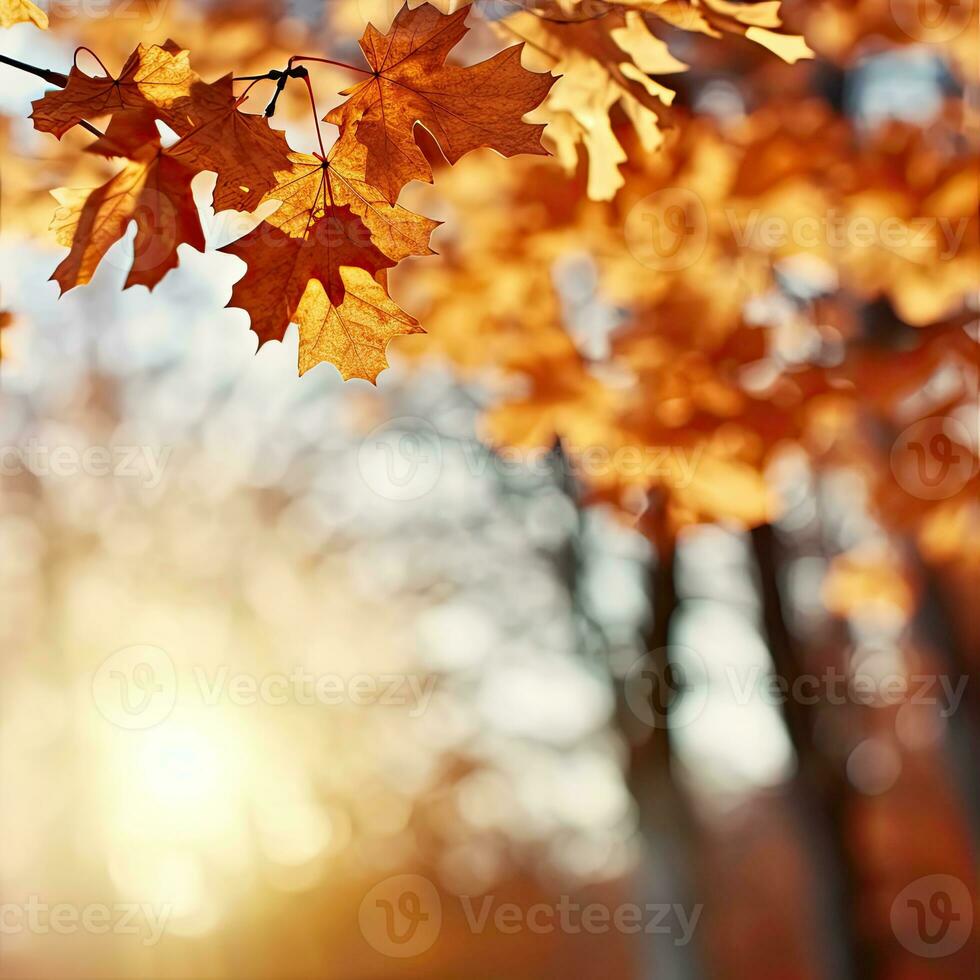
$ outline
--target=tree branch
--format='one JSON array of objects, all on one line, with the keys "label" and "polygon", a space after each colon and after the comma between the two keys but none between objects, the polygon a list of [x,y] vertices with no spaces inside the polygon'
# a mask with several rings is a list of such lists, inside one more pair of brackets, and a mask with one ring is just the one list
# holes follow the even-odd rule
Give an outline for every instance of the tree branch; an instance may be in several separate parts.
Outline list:
[{"label": "tree branch", "polygon": [[[36,76],[59,88],[66,88],[68,81],[68,77],[62,73],[34,66],[0,54],[0,63],[13,67]],[[98,138],[103,138],[105,134],[87,122],[82,120],[78,125]]]}]

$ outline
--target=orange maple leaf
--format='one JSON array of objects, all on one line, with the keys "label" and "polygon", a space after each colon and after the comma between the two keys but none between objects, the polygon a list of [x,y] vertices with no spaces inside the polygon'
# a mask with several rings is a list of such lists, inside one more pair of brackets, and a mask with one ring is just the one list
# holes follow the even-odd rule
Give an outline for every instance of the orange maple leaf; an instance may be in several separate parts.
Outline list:
[{"label": "orange maple leaf", "polygon": [[277,175],[277,183],[264,197],[264,201],[277,200],[281,205],[265,220],[290,235],[303,236],[310,222],[323,215],[333,206],[347,206],[366,226],[373,242],[384,255],[397,262],[411,255],[433,255],[428,241],[438,222],[388,202],[381,190],[366,180],[366,148],[348,136],[343,136],[334,146],[325,160],[314,154],[289,153],[290,168]]},{"label": "orange maple leaf", "polygon": [[233,93],[233,79],[230,74],[210,84],[195,78],[188,97],[179,99],[162,113],[163,118],[182,139],[171,148],[172,155],[194,170],[214,171],[218,177],[213,196],[214,210],[255,210],[265,193],[276,184],[276,173],[289,166],[289,147],[282,132],[271,128],[266,117],[238,111],[244,100]]},{"label": "orange maple leaf", "polygon": [[425,332],[418,321],[404,312],[392,301],[383,288],[365,269],[344,267],[340,270],[345,289],[343,303],[333,304],[317,280],[311,281],[295,316],[300,331],[299,354],[299,368],[301,375],[323,361],[334,363],[345,381],[357,377],[376,383],[378,374],[388,366],[385,353],[388,342],[395,336]]},{"label": "orange maple leaf", "polygon": [[49,23],[47,14],[29,0],[0,0],[0,27],[8,28],[18,23],[28,22],[33,23],[41,29],[47,29]]},{"label": "orange maple leaf", "polygon": [[197,79],[189,66],[188,53],[169,40],[163,47],[155,45],[150,47],[140,44],[130,56],[118,77],[102,76],[92,77],[73,66],[65,88],[52,90],[33,102],[32,119],[37,130],[54,134],[59,138],[80,122],[125,109],[163,110],[190,96],[192,83]]},{"label": "orange maple leaf", "polygon": [[137,222],[133,262],[124,288],[139,284],[152,288],[178,263],[177,246],[183,242],[203,252],[205,240],[190,185],[195,173],[162,147],[151,116],[132,112],[115,115],[105,135],[89,149],[106,156],[124,155],[130,158],[122,170],[102,186],[93,190],[61,188],[51,192],[60,205],[51,224],[59,243],[71,249],[51,278],[60,284],[62,293],[89,281],[110,247],[121,238],[132,220]]},{"label": "orange maple leaf", "polygon": [[521,66],[522,44],[509,47],[481,64],[465,67],[444,65],[446,57],[468,30],[464,23],[468,7],[447,16],[428,3],[411,10],[403,6],[386,36],[368,24],[360,44],[373,76],[342,93],[350,98],[327,115],[326,120],[344,129],[356,126],[356,138],[368,149],[365,177],[394,204],[403,185],[414,179],[432,182],[432,170],[416,142],[414,130],[419,123],[432,133],[450,164],[477,147],[490,147],[507,157],[521,153],[546,154],[540,140],[544,126],[523,123],[522,116],[540,104],[555,80],[551,75],[528,71]]},{"label": "orange maple leaf", "polygon": [[[348,206],[329,206],[324,215],[314,220],[311,211],[304,237],[295,237],[265,222],[243,238],[221,250],[241,258],[249,268],[235,287],[228,305],[246,310],[261,345],[270,340],[282,340],[290,321],[300,325],[300,374],[323,360],[330,360],[347,377],[362,377],[374,381],[384,365],[384,346],[395,333],[415,332],[418,324],[391,302],[383,288],[372,277],[397,264],[371,243],[369,230]],[[320,284],[319,290],[309,288],[314,281]]]}]

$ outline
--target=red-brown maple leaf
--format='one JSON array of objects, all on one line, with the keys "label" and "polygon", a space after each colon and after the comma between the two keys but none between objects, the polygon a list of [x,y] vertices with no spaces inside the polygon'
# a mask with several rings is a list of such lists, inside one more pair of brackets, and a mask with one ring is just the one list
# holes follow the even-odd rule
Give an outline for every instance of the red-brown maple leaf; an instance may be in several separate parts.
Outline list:
[{"label": "red-brown maple leaf", "polygon": [[386,36],[368,24],[360,44],[373,76],[342,93],[350,97],[325,118],[345,130],[356,126],[356,137],[367,149],[365,180],[380,189],[388,201],[394,204],[403,185],[414,179],[432,182],[432,171],[415,138],[415,126],[420,123],[434,136],[450,164],[477,147],[491,147],[507,157],[521,153],[544,154],[540,136],[544,126],[525,123],[521,118],[541,102],[556,79],[549,75],[531,72],[521,67],[522,44],[509,47],[488,60],[470,67],[445,65],[447,55],[468,30],[464,23],[468,7],[446,16],[427,3],[412,10],[402,7]]},{"label": "red-brown maple leaf", "polygon": [[133,111],[115,114],[104,136],[89,148],[104,156],[127,156],[123,169],[101,187],[91,190],[62,188],[51,192],[60,205],[51,224],[60,244],[71,248],[52,276],[60,285],[62,293],[89,281],[110,247],[123,237],[131,221],[137,222],[133,262],[124,288],[140,284],[152,289],[178,262],[177,247],[184,242],[203,252],[205,241],[191,187],[195,172],[163,149],[151,115]]},{"label": "red-brown maple leaf", "polygon": [[32,119],[37,130],[54,134],[59,138],[80,122],[123,110],[140,109],[150,111],[161,111],[190,96],[192,84],[198,79],[189,67],[189,55],[169,40],[164,46],[140,44],[130,56],[118,77],[87,75],[76,66],[72,68],[65,87],[47,92],[42,98],[33,102]]}]

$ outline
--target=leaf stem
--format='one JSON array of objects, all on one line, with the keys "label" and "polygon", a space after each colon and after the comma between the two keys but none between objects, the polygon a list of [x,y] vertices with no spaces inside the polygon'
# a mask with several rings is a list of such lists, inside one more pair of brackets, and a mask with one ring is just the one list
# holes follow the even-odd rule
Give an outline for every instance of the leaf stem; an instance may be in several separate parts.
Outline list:
[{"label": "leaf stem", "polygon": [[85,46],[81,46],[75,49],[73,60],[73,64],[77,69],[78,65],[78,55],[82,52],[88,53],[99,65],[107,78],[113,77],[104,63],[98,55],[91,49]]},{"label": "leaf stem", "polygon": [[372,71],[335,60],[311,56],[294,56],[290,58],[290,65],[294,62],[299,62],[310,61],[332,65],[360,73],[370,75],[374,74]]},{"label": "leaf stem", "polygon": [[320,154],[324,159],[326,155],[319,121],[319,115],[316,104],[312,85],[308,73],[304,70],[303,79],[305,83],[309,96],[315,124],[317,137],[320,149]]}]

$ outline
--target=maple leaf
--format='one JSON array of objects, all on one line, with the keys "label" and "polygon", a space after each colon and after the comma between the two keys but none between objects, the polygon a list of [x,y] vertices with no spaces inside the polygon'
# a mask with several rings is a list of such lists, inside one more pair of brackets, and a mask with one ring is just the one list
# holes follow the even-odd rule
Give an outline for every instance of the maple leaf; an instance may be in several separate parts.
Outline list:
[{"label": "maple leaf", "polygon": [[356,126],[356,138],[368,148],[365,179],[381,190],[390,204],[395,202],[402,187],[411,180],[432,181],[431,169],[415,138],[415,126],[420,123],[433,135],[450,164],[477,147],[490,147],[509,157],[520,153],[545,154],[541,141],[542,124],[524,123],[521,118],[539,104],[556,80],[548,74],[531,72],[521,67],[522,44],[512,46],[476,66],[445,66],[446,57],[468,30],[464,23],[468,10],[464,8],[448,16],[427,3],[410,11],[405,5],[395,18],[388,34],[383,35],[369,23],[360,44],[373,76],[341,93],[350,98],[327,115],[326,120],[344,128]]},{"label": "maple leaf", "polygon": [[0,0],[0,27],[8,28],[18,23],[30,22],[42,29],[47,29],[49,25],[48,15],[29,0]]},{"label": "maple leaf", "polygon": [[261,345],[270,340],[282,340],[290,321],[299,323],[301,337],[299,367],[301,374],[323,360],[334,362],[345,378],[360,377],[373,381],[385,365],[384,346],[397,333],[417,332],[417,322],[394,305],[383,288],[372,277],[397,264],[372,243],[369,229],[348,206],[327,205],[319,218],[309,209],[305,234],[296,237],[266,222],[221,251],[244,260],[248,270],[235,287],[228,305],[246,310]]},{"label": "maple leaf", "polygon": [[312,154],[289,153],[290,168],[277,174],[276,186],[266,193],[263,201],[278,200],[281,205],[264,220],[292,236],[303,236],[310,222],[324,215],[333,206],[348,207],[366,226],[373,242],[384,255],[397,262],[409,256],[434,254],[429,245],[430,236],[439,223],[400,206],[389,204],[382,191],[365,180],[367,149],[348,135],[337,141],[326,160]]},{"label": "maple leaf", "polygon": [[111,156],[133,154],[121,171],[95,190],[61,188],[51,192],[60,205],[51,226],[59,243],[71,249],[52,276],[64,292],[89,281],[110,247],[121,238],[132,220],[137,222],[133,262],[124,289],[141,283],[151,289],[179,262],[177,248],[183,242],[203,252],[206,244],[191,188],[194,172],[163,149],[151,118],[142,113],[124,113],[114,116],[105,135],[91,147],[94,152]]},{"label": "maple leaf", "polygon": [[530,11],[516,12],[497,23],[497,30],[528,42],[533,55],[532,67],[545,67],[562,77],[533,118],[548,123],[546,134],[566,170],[572,174],[578,165],[578,145],[584,146],[589,164],[588,196],[594,200],[611,200],[625,181],[619,168],[627,162],[627,154],[610,122],[610,113],[617,105],[627,116],[646,152],[658,150],[662,142],[661,122],[676,93],[656,78],[686,70],[687,65],[673,57],[666,44],[651,29],[657,20],[683,30],[721,39],[725,33],[738,34],[771,50],[788,63],[814,55],[800,36],[780,33],[779,0],[764,0],[760,3],[733,3],[728,0],[629,0],[609,4],[601,18],[592,17],[576,0],[553,0]]},{"label": "maple leaf", "polygon": [[362,268],[342,268],[341,273],[345,289],[343,302],[338,305],[332,302],[318,281],[311,281],[295,317],[300,332],[299,353],[299,368],[301,375],[324,360],[337,367],[345,381],[355,377],[362,378],[376,384],[378,374],[388,366],[385,352],[388,342],[395,336],[425,332],[417,321],[402,310],[390,299],[384,288]]},{"label": "maple leaf", "polygon": [[167,107],[161,115],[181,138],[171,149],[171,155],[192,169],[213,171],[218,175],[213,198],[214,210],[254,210],[262,200],[265,193],[276,184],[276,173],[289,166],[289,147],[282,132],[271,128],[266,117],[238,111],[244,100],[234,95],[233,79],[230,74],[211,84],[196,79],[191,86],[190,95]]},{"label": "maple leaf", "polygon": [[163,47],[139,45],[126,62],[118,78],[106,76],[92,77],[73,66],[64,89],[54,89],[33,102],[32,119],[37,130],[54,134],[59,138],[80,122],[121,110],[141,109],[159,112],[190,96],[190,88],[196,77],[189,67],[188,54],[169,40]]}]

